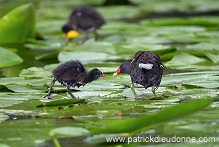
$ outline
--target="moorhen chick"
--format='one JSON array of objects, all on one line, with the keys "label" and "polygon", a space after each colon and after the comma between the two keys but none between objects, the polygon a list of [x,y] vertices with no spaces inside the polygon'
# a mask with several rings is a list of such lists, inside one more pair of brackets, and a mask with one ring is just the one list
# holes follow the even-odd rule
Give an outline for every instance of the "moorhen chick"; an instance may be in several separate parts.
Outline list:
[{"label": "moorhen chick", "polygon": [[126,62],[122,63],[115,73],[112,75],[114,76],[120,73],[125,73],[130,75],[132,83],[131,88],[135,98],[138,98],[136,93],[134,89],[134,83],[136,83],[144,86],[145,89],[149,88],[147,87],[152,87],[152,91],[155,96],[156,96],[156,93],[155,92],[158,88],[160,84],[162,78],[163,70],[163,66],[161,61],[159,55],[151,51],[137,51],[132,62]]},{"label": "moorhen chick", "polygon": [[99,69],[95,68],[88,72],[86,70],[84,66],[78,61],[69,61],[62,64],[58,67],[52,72],[54,77],[50,85],[50,88],[48,94],[43,98],[53,99],[55,99],[54,98],[50,96],[52,91],[52,88],[56,81],[67,87],[67,91],[69,95],[73,98],[77,98],[71,93],[70,87],[75,87],[75,86],[79,87],[98,79],[101,77],[105,77],[105,73],[104,75]]},{"label": "moorhen chick", "polygon": [[88,38],[88,32],[94,32],[95,34],[95,40],[99,39],[98,38],[98,34],[96,30],[106,23],[105,22],[105,21],[101,15],[94,9],[88,6],[79,6],[74,9],[74,10],[70,15],[68,23],[63,26],[62,29],[65,34],[65,36],[67,39],[71,39],[75,38],[80,34],[77,32],[80,32],[84,34],[84,38],[81,43],[82,45]]}]

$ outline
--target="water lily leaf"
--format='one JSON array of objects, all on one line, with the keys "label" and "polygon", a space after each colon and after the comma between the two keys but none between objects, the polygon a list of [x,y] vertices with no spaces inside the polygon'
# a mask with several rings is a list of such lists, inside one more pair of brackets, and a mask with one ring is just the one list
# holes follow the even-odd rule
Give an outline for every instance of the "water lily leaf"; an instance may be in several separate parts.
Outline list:
[{"label": "water lily leaf", "polygon": [[[0,122],[5,121],[7,118],[8,120],[8,115],[7,115],[4,113],[0,113]],[[1,143],[0,145],[1,147]]]},{"label": "water lily leaf", "polygon": [[25,43],[25,47],[29,48],[33,50],[47,50],[45,51],[52,50],[57,50],[61,49],[61,48],[63,45],[63,43],[51,41],[45,41],[47,42],[43,41],[40,41],[32,39],[28,39],[28,43]]},{"label": "water lily leaf", "polygon": [[111,56],[106,53],[91,51],[93,52],[89,51],[84,52],[86,51],[81,52],[83,51],[76,51],[74,52],[60,52],[58,56],[58,60],[61,62],[63,62],[71,60],[80,60],[82,62],[91,62],[104,61],[108,59],[113,59],[118,58],[114,56],[114,57]]},{"label": "water lily leaf", "polygon": [[9,89],[4,85],[0,85],[0,92],[13,92],[13,91]]},{"label": "water lily leaf", "polygon": [[57,60],[57,55],[58,57],[59,52],[54,52],[52,53],[45,54],[37,56],[36,55],[36,59],[41,61],[50,60],[50,61],[53,60]]},{"label": "water lily leaf", "polygon": [[103,42],[104,41],[106,42],[117,43],[121,43],[126,42],[125,36],[124,38],[122,35],[120,35],[114,34],[116,35],[112,35],[108,37],[104,38]]},{"label": "water lily leaf", "polygon": [[156,18],[151,20],[145,20],[141,21],[141,24],[145,25],[156,26],[177,26],[186,25],[203,26],[209,27],[213,26],[217,26],[219,25],[219,21],[217,21],[218,17],[216,16],[212,16],[210,17],[197,17],[181,18],[158,18],[160,19]]},{"label": "water lily leaf", "polygon": [[136,43],[131,43],[133,44],[126,43],[128,44],[117,44],[113,45],[115,46],[116,53],[120,55],[127,54],[128,54],[133,56],[137,51],[142,50],[146,51],[148,50],[153,51],[159,54],[160,55],[172,52],[174,51],[175,53],[176,49],[174,48],[169,46],[165,46],[156,44],[143,43],[145,44],[141,43],[142,44]]},{"label": "water lily leaf", "polygon": [[197,85],[187,84],[183,83],[182,86],[183,86],[190,89],[197,88],[204,88],[204,87]]},{"label": "water lily leaf", "polygon": [[105,7],[101,9],[101,8],[98,9],[103,16],[109,19],[110,19],[114,18],[112,19],[118,18],[116,19],[121,18],[125,18],[123,17],[127,18],[136,16],[138,13],[138,9],[136,7],[132,6],[125,5],[127,6],[115,6]]},{"label": "water lily leaf", "polygon": [[10,147],[10,146],[6,144],[0,143],[0,146],[3,147]]},{"label": "water lily leaf", "polygon": [[61,128],[56,128],[52,129],[49,133],[49,135],[53,137],[56,136],[60,135],[65,136],[80,136],[87,135],[89,134],[89,130],[83,128],[77,127],[59,127]]},{"label": "water lily leaf", "polygon": [[42,68],[34,67],[33,67],[26,69],[22,70],[20,74],[19,75],[20,77],[33,78],[41,78],[47,76],[51,76],[51,72],[47,71]]},{"label": "water lily leaf", "polygon": [[[185,52],[192,55],[199,56],[206,56],[206,55],[206,53],[219,54],[219,45],[218,41],[214,42],[216,41],[212,42],[203,42],[196,44],[188,45],[184,47],[179,47],[176,49],[180,52]],[[211,57],[210,56],[207,56],[207,57]],[[213,58],[209,58],[211,59]]]},{"label": "water lily leaf", "polygon": [[41,104],[36,106],[37,107],[41,107],[54,106],[67,105],[81,103],[85,103],[85,99],[61,99],[59,100],[54,100],[49,102],[45,102]]},{"label": "water lily leaf", "polygon": [[0,29],[1,27],[0,34],[0,44],[7,43],[25,42],[28,38],[34,38],[35,36],[35,12],[32,4],[25,4],[14,9],[0,19]]},{"label": "water lily leaf", "polygon": [[0,68],[3,67],[5,67],[15,65],[23,62],[23,59],[21,58],[16,54],[8,50],[1,47],[0,48],[0,53],[1,51],[0,58]]},{"label": "water lily leaf", "polygon": [[207,61],[205,59],[201,58],[185,53],[181,53],[179,54],[174,56],[170,61],[166,62],[165,66],[170,67],[176,67],[189,65],[194,64],[201,62]]},{"label": "water lily leaf", "polygon": [[207,52],[205,54],[209,59],[215,63],[218,63],[219,61],[219,54],[215,54],[217,55]]},{"label": "water lily leaf", "polygon": [[211,103],[213,99],[209,98],[204,98],[206,99],[201,99],[188,101],[183,103],[177,104],[175,106],[169,107],[156,113],[149,116],[144,116],[132,119],[122,120],[123,121],[118,121],[112,124],[107,127],[103,128],[98,128],[93,130],[92,132],[93,134],[102,133],[119,133],[130,132],[138,130],[156,124],[163,122],[168,121],[190,114],[199,110],[205,107]]},{"label": "water lily leaf", "polygon": [[5,86],[9,89],[10,89],[15,92],[40,92],[42,91],[32,88],[32,86],[28,85],[23,85],[13,84],[9,84]]},{"label": "water lily leaf", "polygon": [[66,50],[70,51],[77,51],[92,52],[90,51],[98,52],[102,53],[115,54],[114,47],[112,43],[108,42],[103,42],[97,41],[99,42],[87,42],[84,44],[79,46],[79,45],[72,44],[68,44],[68,45],[64,50],[68,49]]}]

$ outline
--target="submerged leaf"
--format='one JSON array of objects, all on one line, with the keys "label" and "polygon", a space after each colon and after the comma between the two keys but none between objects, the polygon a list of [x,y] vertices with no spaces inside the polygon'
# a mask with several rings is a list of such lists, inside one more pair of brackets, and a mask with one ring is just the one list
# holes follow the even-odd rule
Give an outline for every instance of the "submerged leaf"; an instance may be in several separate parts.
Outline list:
[{"label": "submerged leaf", "polygon": [[197,111],[205,107],[211,103],[213,99],[209,98],[204,98],[206,99],[202,99],[194,100],[178,104],[174,105],[176,106],[169,107],[154,114],[149,116],[145,116],[126,120],[118,121],[112,124],[105,128],[99,128],[93,131],[92,133],[96,134],[99,133],[118,133],[131,132],[153,125],[163,122],[172,120],[186,115]]}]

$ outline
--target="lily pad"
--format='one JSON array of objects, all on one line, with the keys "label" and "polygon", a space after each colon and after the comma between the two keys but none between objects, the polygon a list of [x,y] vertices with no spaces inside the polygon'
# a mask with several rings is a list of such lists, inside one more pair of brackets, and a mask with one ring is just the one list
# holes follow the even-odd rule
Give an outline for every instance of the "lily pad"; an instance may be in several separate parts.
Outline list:
[{"label": "lily pad", "polygon": [[9,89],[5,86],[4,85],[0,85],[0,92],[13,92],[13,91]]},{"label": "lily pad", "polygon": [[20,77],[33,78],[41,78],[47,76],[48,76],[48,77],[52,75],[51,72],[45,70],[42,68],[33,67],[26,69],[22,70],[20,74],[19,75]]},{"label": "lily pad", "polygon": [[219,21],[217,21],[218,17],[219,16],[202,17],[199,16],[199,17],[180,18],[157,18],[150,20],[145,20],[141,21],[141,24],[145,25],[158,26],[177,26],[186,25],[203,26],[210,27],[215,26],[215,27],[219,25]]},{"label": "lily pad", "polygon": [[15,65],[23,62],[23,59],[13,52],[10,51],[1,47],[0,48],[0,53],[1,51],[0,58],[0,68],[3,67],[5,67]]},{"label": "lily pad", "polygon": [[118,58],[114,56],[110,56],[109,54],[101,52],[97,52],[93,51],[94,52],[88,51],[82,51],[84,52],[80,51],[76,51],[74,52],[61,52],[58,56],[58,60],[62,62],[68,61],[71,60],[80,60],[82,62],[97,62],[104,61],[108,59],[108,60],[111,59],[116,59]]},{"label": "lily pad", "polygon": [[[188,45],[184,47],[179,47],[176,49],[180,52],[185,52],[192,55],[198,56],[202,57],[200,56],[205,56],[207,52],[208,53],[215,54],[219,54],[219,45],[218,41],[213,41],[209,42],[203,42],[196,44]],[[208,57],[210,57],[209,55]]]},{"label": "lily pad", "polygon": [[45,103],[35,106],[37,107],[41,107],[54,106],[67,105],[81,103],[85,103],[85,99],[62,99],[60,100],[56,100],[48,102],[43,102]]},{"label": "lily pad", "polygon": [[78,127],[59,127],[61,128],[56,128],[52,129],[49,133],[50,136],[56,136],[60,135],[65,136],[79,136],[88,135],[89,133],[90,132],[86,129]]},{"label": "lily pad", "polygon": [[219,54],[215,54],[209,53],[208,52],[204,54],[212,61],[212,62],[217,63],[219,62]]},{"label": "lily pad", "polygon": [[185,66],[198,63],[201,62],[207,61],[205,59],[194,56],[187,53],[181,53],[177,55],[176,55],[169,61],[165,63],[165,66],[170,67],[174,67]]},{"label": "lily pad", "polygon": [[178,104],[174,106],[167,108],[149,116],[144,116],[132,119],[124,120],[116,122],[112,124],[105,128],[100,128],[92,131],[93,134],[104,133],[119,133],[132,132],[143,128],[148,127],[155,124],[167,121],[174,119],[190,114],[199,110],[205,107],[211,103],[212,101],[212,99],[211,98],[208,98],[204,99],[194,100]]},{"label": "lily pad", "polygon": [[25,4],[14,9],[0,19],[0,29],[1,27],[0,36],[0,44],[11,43],[25,42],[29,38],[34,38],[35,36],[35,13],[34,8],[32,4]]}]

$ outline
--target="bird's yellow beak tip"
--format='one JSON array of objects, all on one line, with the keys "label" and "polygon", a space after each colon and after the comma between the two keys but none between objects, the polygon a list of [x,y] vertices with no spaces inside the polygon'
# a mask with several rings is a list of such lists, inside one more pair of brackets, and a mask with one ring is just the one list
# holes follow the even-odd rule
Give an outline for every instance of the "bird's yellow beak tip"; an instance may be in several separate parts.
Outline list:
[{"label": "bird's yellow beak tip", "polygon": [[115,76],[119,74],[115,73],[112,75]]}]

